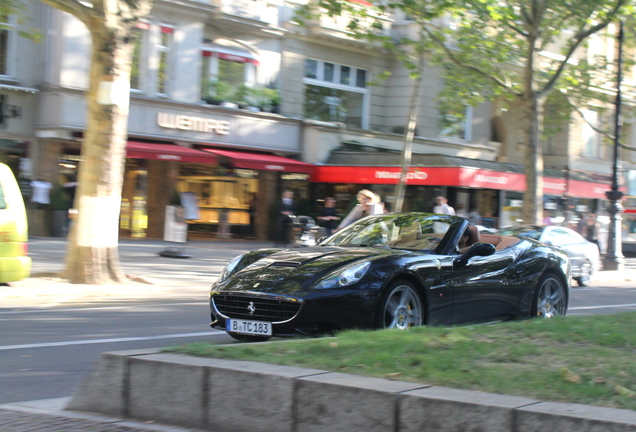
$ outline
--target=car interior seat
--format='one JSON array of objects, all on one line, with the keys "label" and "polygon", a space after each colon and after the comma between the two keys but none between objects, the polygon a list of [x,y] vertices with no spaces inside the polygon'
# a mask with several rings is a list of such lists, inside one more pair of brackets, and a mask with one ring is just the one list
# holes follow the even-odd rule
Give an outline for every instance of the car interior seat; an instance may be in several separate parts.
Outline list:
[{"label": "car interior seat", "polygon": [[400,232],[400,243],[408,243],[415,242],[421,239],[422,237],[421,225],[417,222],[415,222],[410,225],[402,228]]},{"label": "car interior seat", "polygon": [[[472,245],[480,241],[480,234],[478,228],[474,225],[469,225],[464,234],[458,245],[459,253],[463,253],[469,249]],[[464,240],[464,236],[466,236],[465,243]]]}]

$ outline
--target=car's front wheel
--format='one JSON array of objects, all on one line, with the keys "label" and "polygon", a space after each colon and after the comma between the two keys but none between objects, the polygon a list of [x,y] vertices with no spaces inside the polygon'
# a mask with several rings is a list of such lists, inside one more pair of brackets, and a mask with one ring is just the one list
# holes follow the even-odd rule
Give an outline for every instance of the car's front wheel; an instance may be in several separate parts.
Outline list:
[{"label": "car's front wheel", "polygon": [[580,287],[584,287],[589,285],[591,279],[592,271],[592,266],[590,262],[586,260],[580,267],[580,275],[575,279],[577,283]]},{"label": "car's front wheel", "polygon": [[398,329],[405,330],[415,326],[419,326],[423,324],[423,308],[420,296],[416,288],[410,282],[404,281],[395,281],[387,290],[382,297],[376,320],[376,327],[382,329],[386,328],[391,329]]},{"label": "car's front wheel", "polygon": [[548,274],[543,276],[537,285],[534,297],[533,306],[533,316],[541,318],[550,318],[556,316],[564,316],[567,311],[567,298],[564,286],[558,277],[552,274]]}]

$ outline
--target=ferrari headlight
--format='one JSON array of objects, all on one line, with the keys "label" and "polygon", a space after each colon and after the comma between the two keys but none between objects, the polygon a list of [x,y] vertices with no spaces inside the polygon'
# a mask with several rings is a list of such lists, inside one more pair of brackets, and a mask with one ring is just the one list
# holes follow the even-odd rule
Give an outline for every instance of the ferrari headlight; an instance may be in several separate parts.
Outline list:
[{"label": "ferrari headlight", "polygon": [[241,260],[243,258],[244,254],[238,256],[233,259],[224,267],[219,276],[218,282],[222,282],[228,279],[228,278],[233,271]]},{"label": "ferrari headlight", "polygon": [[367,272],[370,266],[370,261],[367,261],[356,263],[340,269],[330,274],[314,286],[318,289],[329,289],[343,287],[351,285],[359,281]]}]

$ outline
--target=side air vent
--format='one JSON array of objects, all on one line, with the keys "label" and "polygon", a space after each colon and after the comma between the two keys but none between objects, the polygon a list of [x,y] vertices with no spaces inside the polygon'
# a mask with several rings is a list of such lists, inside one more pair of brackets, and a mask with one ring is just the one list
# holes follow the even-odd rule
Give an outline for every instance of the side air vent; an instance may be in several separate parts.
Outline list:
[{"label": "side air vent", "polygon": [[283,267],[294,268],[300,266],[301,264],[300,262],[282,261],[278,262],[274,262],[272,263],[267,267]]}]

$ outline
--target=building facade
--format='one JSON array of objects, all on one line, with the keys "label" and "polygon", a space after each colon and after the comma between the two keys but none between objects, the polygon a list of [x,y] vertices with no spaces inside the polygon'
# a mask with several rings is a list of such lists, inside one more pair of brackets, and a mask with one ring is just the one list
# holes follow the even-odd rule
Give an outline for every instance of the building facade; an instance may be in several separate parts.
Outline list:
[{"label": "building facade", "polygon": [[[191,233],[216,233],[226,220],[233,235],[269,238],[276,205],[283,189],[293,189],[300,213],[315,214],[325,196],[336,196],[342,213],[350,206],[358,189],[371,188],[391,207],[413,83],[404,67],[379,48],[349,37],[344,20],[325,16],[302,27],[296,23],[294,12],[299,2],[279,0],[158,0],[149,16],[139,23],[131,83],[127,154],[120,223],[121,235],[162,238],[166,207],[184,193],[193,198],[198,211],[189,220]],[[86,125],[84,97],[88,82],[90,36],[83,24],[70,15],[33,0],[24,0],[43,35],[39,45],[19,36],[17,27],[3,30],[0,79],[2,161],[8,162],[24,183],[40,177],[58,187],[72,181],[81,162],[81,144]],[[436,98],[444,83],[434,66],[425,71],[418,113],[413,165],[409,173],[405,210],[431,211],[436,195],[447,195],[451,204],[477,210],[497,227],[519,221],[524,183],[517,111],[486,102],[458,115],[440,112]],[[611,155],[598,136],[591,133],[584,122],[576,120],[545,142],[546,208],[555,216],[563,214],[562,196],[568,196],[570,209],[601,209],[611,170]],[[409,23],[394,17],[384,18],[385,31]],[[392,76],[377,84],[375,78],[387,70]],[[32,220],[33,227],[41,233],[40,221]],[[628,144],[633,140],[629,127]]]}]

